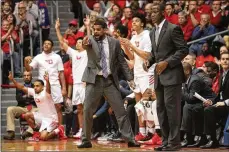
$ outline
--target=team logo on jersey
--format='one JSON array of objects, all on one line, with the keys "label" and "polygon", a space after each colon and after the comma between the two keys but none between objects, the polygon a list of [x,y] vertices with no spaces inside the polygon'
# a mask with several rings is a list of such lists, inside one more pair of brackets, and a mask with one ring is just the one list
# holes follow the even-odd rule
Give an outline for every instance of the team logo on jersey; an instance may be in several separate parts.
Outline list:
[{"label": "team logo on jersey", "polygon": [[53,64],[53,60],[51,59],[49,60],[44,60],[49,64]]},{"label": "team logo on jersey", "polygon": [[76,59],[79,60],[81,59],[81,56],[77,56]]},{"label": "team logo on jersey", "polygon": [[135,41],[136,48],[137,47],[139,47],[139,41]]},{"label": "team logo on jersey", "polygon": [[40,101],[37,97],[35,100],[36,103],[40,103]]}]

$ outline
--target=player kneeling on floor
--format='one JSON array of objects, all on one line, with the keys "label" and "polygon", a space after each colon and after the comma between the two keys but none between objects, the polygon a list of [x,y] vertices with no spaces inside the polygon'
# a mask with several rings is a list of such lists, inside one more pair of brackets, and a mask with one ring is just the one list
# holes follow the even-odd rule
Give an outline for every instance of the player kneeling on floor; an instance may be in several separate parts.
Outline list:
[{"label": "player kneeling on floor", "polygon": [[46,140],[51,139],[59,135],[60,140],[61,139],[65,138],[64,131],[64,126],[61,125],[59,126],[57,113],[56,110],[53,100],[51,96],[51,92],[48,73],[44,74],[44,78],[46,82],[46,87],[44,87],[44,82],[41,80],[36,80],[34,83],[34,88],[29,88],[15,81],[13,77],[11,71],[8,76],[9,80],[13,82],[17,89],[21,90],[27,94],[33,96],[38,109],[38,112],[32,112],[27,113],[22,116],[27,122],[30,126],[35,131],[34,136],[30,139],[38,141],[39,139],[42,140]]}]

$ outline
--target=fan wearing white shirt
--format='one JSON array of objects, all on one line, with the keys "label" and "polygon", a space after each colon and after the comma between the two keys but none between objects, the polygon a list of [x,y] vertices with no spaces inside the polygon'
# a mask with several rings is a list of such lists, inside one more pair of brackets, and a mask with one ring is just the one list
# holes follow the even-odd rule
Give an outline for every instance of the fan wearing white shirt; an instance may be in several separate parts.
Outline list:
[{"label": "fan wearing white shirt", "polygon": [[[133,16],[132,21],[132,30],[136,32],[136,34],[132,37],[130,41],[127,39],[121,39],[121,43],[124,47],[126,53],[131,51],[132,55],[132,57],[129,56],[131,60],[134,60],[134,81],[136,85],[136,88],[134,89],[136,102],[140,101],[142,97],[142,96],[145,92],[150,86],[149,81],[150,75],[153,75],[153,72],[148,71],[148,73],[144,67],[145,67],[146,60],[143,58],[149,58],[151,55],[151,48],[152,50],[151,40],[149,36],[149,31],[144,30],[144,28],[146,24],[146,20],[144,15],[142,14],[138,14],[138,13]],[[135,136],[135,140],[139,141],[140,140],[144,140],[151,139],[152,136],[147,136],[145,124],[141,119],[141,117],[138,117],[139,125],[139,134]]]},{"label": "fan wearing white shirt", "polygon": [[83,104],[85,97],[85,91],[86,83],[81,81],[82,79],[83,74],[87,65],[88,60],[87,51],[85,50],[84,49],[82,45],[83,38],[78,38],[77,41],[76,46],[76,50],[75,50],[68,46],[67,42],[66,44],[60,32],[60,22],[58,19],[55,26],[58,39],[60,43],[60,44],[66,52],[72,59],[72,64],[73,84],[72,103],[72,105],[77,105],[77,114],[79,122],[79,131],[74,135],[73,136],[74,138],[79,139],[81,138],[83,122]]},{"label": "fan wearing white shirt", "polygon": [[13,77],[11,71],[9,75],[9,79],[13,82],[17,89],[21,90],[27,94],[34,97],[34,100],[37,106],[38,110],[38,112],[28,112],[22,116],[27,122],[28,123],[30,127],[34,129],[34,131],[38,131],[39,129],[40,135],[38,132],[38,136],[34,133],[33,139],[36,137],[35,141],[40,139],[43,140],[47,140],[59,135],[60,138],[64,138],[64,127],[63,125],[59,125],[58,120],[57,112],[51,95],[51,89],[49,81],[49,77],[47,73],[43,76],[45,81],[46,81],[46,87],[44,87],[44,83],[43,81],[39,79],[34,82],[34,88],[28,88],[21,84],[16,82]]},{"label": "fan wearing white shirt", "polygon": [[62,121],[62,111],[61,111],[63,100],[63,96],[66,96],[66,85],[65,81],[63,64],[60,56],[55,53],[52,51],[53,45],[53,41],[49,39],[48,39],[43,42],[43,52],[32,59],[33,58],[29,56],[25,57],[25,69],[28,71],[32,71],[32,70],[37,68],[39,74],[38,78],[44,81],[43,75],[44,77],[45,72],[49,73],[51,88],[51,93],[53,100],[54,101],[58,116],[58,120],[61,125]]}]

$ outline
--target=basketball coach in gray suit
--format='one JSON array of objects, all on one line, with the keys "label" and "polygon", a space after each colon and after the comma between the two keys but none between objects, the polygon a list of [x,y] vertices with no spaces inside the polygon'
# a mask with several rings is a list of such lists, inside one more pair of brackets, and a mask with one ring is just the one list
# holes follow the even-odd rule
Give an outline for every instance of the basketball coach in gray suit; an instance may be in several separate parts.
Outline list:
[{"label": "basketball coach in gray suit", "polygon": [[93,26],[94,32],[94,36],[85,37],[83,41],[83,47],[87,50],[88,58],[88,63],[83,75],[82,81],[87,82],[86,88],[84,106],[83,117],[83,124],[82,143],[77,148],[91,148],[92,146],[90,141],[91,135],[91,131],[93,119],[93,114],[96,110],[102,96],[106,97],[115,114],[122,135],[128,139],[128,147],[139,147],[140,145],[134,141],[134,137],[130,123],[127,113],[124,108],[124,103],[123,103],[119,89],[118,73],[118,68],[121,68],[123,73],[128,81],[132,87],[134,86],[133,77],[125,60],[121,52],[121,47],[119,41],[111,37],[107,36],[105,32],[107,27],[106,23],[103,19],[99,18],[95,21]]},{"label": "basketball coach in gray suit", "polygon": [[152,22],[156,25],[151,32],[150,35],[152,42],[152,55],[154,59],[157,64],[155,70],[155,91],[157,99],[157,111],[162,134],[162,145],[158,147],[155,147],[155,151],[175,151],[180,149],[180,130],[181,96],[181,92],[182,84],[185,80],[183,69],[181,61],[188,53],[188,48],[184,39],[183,33],[179,26],[172,24],[165,20],[164,15],[164,4],[153,4],[153,11],[151,15]]}]

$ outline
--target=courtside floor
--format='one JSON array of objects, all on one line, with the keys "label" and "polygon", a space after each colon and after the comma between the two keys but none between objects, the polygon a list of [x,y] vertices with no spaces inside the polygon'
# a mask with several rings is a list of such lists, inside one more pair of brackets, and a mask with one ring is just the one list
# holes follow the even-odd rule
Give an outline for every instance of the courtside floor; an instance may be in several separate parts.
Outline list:
[{"label": "courtside floor", "polygon": [[[102,141],[100,142],[96,141],[92,141],[93,145],[93,148],[87,149],[77,149],[77,145],[82,141],[79,140],[71,139],[59,141],[60,140],[48,141],[43,141],[35,142],[19,140],[10,140],[12,141],[2,139],[2,143],[1,152],[14,151],[18,151],[22,152],[29,151],[53,151],[51,152],[58,151],[77,151],[81,152],[85,151],[89,152],[95,152],[95,151],[99,152],[108,151],[106,152],[118,151],[123,152],[123,151],[127,152],[132,151],[140,152],[149,151],[153,151],[154,146],[148,145],[143,145],[139,148],[128,148],[126,143],[118,143],[106,141]],[[184,148],[180,151],[192,152],[196,151],[203,152],[201,151],[209,152],[214,151],[225,152],[229,152],[229,148],[223,147],[221,147],[217,149],[208,149],[204,150],[199,148],[191,148],[193,149],[188,148]]]}]

